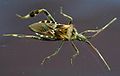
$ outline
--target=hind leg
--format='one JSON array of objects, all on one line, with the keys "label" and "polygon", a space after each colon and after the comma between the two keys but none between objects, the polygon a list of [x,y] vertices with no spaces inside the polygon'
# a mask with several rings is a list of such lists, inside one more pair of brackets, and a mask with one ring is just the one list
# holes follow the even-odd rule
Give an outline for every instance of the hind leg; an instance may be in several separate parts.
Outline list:
[{"label": "hind leg", "polygon": [[51,21],[55,22],[55,20],[51,15],[46,9],[37,9],[39,10],[34,10],[30,12],[30,13],[25,16],[21,16],[17,14],[16,15],[21,18],[24,19],[26,19],[37,16],[38,14],[43,13],[46,15],[48,20]]},{"label": "hind leg", "polygon": [[32,35],[20,34],[0,34],[0,36],[8,37],[12,37],[23,38],[27,38],[36,39],[40,39],[38,40],[43,39],[39,36]]}]

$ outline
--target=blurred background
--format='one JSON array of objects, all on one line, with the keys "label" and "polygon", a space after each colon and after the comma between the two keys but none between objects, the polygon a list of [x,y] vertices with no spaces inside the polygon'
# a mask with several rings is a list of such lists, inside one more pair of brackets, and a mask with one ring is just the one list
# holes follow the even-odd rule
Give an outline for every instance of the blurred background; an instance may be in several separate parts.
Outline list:
[{"label": "blurred background", "polygon": [[0,76],[119,76],[120,74],[120,59],[119,61],[120,55],[120,23],[120,0],[0,0],[0,34],[9,33],[31,34],[35,34],[34,33],[28,29],[28,24],[29,25],[35,22],[46,19],[46,17],[44,14],[40,14],[39,16],[25,20],[22,20],[16,16],[16,14],[25,15],[31,11],[37,9],[39,9],[44,8],[48,10],[56,20],[57,22],[62,23],[67,23],[68,20],[59,13],[60,11],[60,7],[63,7],[63,12],[73,17],[74,21],[74,24],[78,31],[81,32],[88,29],[95,29],[96,27],[101,28],[115,17],[119,18],[113,23],[105,30],[100,34],[96,37],[90,40],[93,44],[102,54],[105,58],[109,64],[112,70],[110,72],[103,63],[98,56],[96,56],[91,53],[92,49],[88,47],[85,43],[82,43],[78,41],[75,41],[75,43],[79,49],[80,51],[80,55],[76,57],[73,61],[73,65],[70,64],[70,58],[75,52],[71,45],[68,41],[66,43],[58,54],[45,62],[45,63],[42,67],[40,64],[44,57],[45,57],[51,54],[57,49],[59,44],[60,44],[60,41],[55,41],[57,42],[51,41],[44,41],[29,39],[22,39],[10,37],[0,37]]}]

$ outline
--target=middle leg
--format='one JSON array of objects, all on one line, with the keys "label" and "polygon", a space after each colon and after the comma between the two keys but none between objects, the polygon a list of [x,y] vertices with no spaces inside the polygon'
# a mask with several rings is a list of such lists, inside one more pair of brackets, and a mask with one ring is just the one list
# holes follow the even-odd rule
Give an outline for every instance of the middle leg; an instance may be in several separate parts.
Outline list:
[{"label": "middle leg", "polygon": [[73,20],[74,19],[70,16],[64,13],[63,12],[62,6],[60,9],[60,14],[61,14],[67,18],[69,19],[69,20],[68,24],[72,24]]},{"label": "middle leg", "polygon": [[71,65],[73,62],[73,58],[74,58],[79,55],[79,51],[75,44],[74,44],[72,40],[71,43],[76,52],[73,56],[72,54],[71,61]]},{"label": "middle leg", "polygon": [[49,59],[57,54],[58,54],[58,53],[62,47],[64,43],[64,41],[62,41],[57,50],[52,54],[46,57],[42,60],[41,65],[43,65],[47,58],[48,59]]}]

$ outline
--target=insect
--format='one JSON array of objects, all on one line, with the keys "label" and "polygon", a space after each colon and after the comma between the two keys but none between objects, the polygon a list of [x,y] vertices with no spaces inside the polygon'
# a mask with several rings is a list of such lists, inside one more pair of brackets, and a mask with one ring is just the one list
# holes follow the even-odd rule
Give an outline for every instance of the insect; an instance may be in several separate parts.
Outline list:
[{"label": "insect", "polygon": [[[73,47],[76,52],[76,53],[72,55],[70,61],[71,59],[71,65],[72,63],[74,58],[79,55],[79,51],[77,47],[76,46],[73,41],[76,40],[87,43],[101,59],[104,63],[108,69],[109,71],[110,69],[110,68],[106,61],[101,54],[97,49],[97,48],[93,46],[91,42],[88,40],[96,36],[112,23],[118,18],[113,18],[110,22],[100,29],[91,30],[87,30],[80,33],[79,34],[77,30],[74,26],[72,17],[64,13],[63,12],[62,8],[61,7],[60,14],[61,14],[65,17],[68,18],[68,22],[67,24],[63,24],[57,23],[53,17],[51,15],[46,9],[40,9],[31,11],[30,13],[24,16],[18,15],[18,14],[16,15],[22,19],[26,19],[37,16],[38,14],[42,13],[46,15],[47,16],[47,20],[43,20],[32,24],[28,26],[30,30],[31,30],[36,33],[35,34],[35,35],[18,34],[0,34],[0,36],[7,36],[21,38],[30,38],[39,40],[48,41],[56,41],[60,40],[61,42],[59,46],[56,51],[52,54],[44,58],[42,62],[41,63],[41,64],[45,64],[43,63],[48,59],[49,59],[59,53],[59,52],[63,45],[65,41],[69,41]],[[88,33],[94,33],[94,34],[90,36],[86,34]]]}]

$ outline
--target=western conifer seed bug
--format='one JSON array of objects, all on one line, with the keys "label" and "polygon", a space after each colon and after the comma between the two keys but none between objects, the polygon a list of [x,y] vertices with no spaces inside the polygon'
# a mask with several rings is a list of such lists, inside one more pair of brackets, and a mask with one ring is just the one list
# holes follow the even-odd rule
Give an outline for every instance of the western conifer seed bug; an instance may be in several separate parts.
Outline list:
[{"label": "western conifer seed bug", "polygon": [[[74,26],[72,17],[64,13],[63,12],[61,7],[60,14],[61,14],[69,20],[67,24],[63,24],[57,23],[53,17],[51,15],[46,9],[40,9],[31,11],[30,13],[24,16],[21,16],[17,14],[17,16],[21,18],[22,19],[26,19],[37,16],[38,14],[42,13],[46,15],[47,16],[47,20],[43,20],[32,24],[28,26],[34,33],[35,31],[35,35],[18,34],[0,34],[0,36],[8,36],[12,37],[25,38],[30,38],[39,40],[48,41],[56,41],[61,40],[61,42],[59,46],[56,51],[52,54],[44,58],[42,62],[41,61],[41,65],[42,63],[43,65],[47,58],[48,59],[49,59],[57,54],[58,54],[58,53],[62,47],[65,41],[69,41],[75,50],[76,52],[77,53],[73,54],[70,60],[71,60],[71,65],[73,60],[76,56],[80,55],[79,54],[79,51],[77,47],[76,46],[73,41],[76,40],[87,43],[101,59],[104,63],[108,69],[109,71],[110,69],[110,68],[106,61],[101,54],[97,49],[97,48],[94,47],[89,40],[90,39],[96,36],[112,23],[118,18],[113,18],[110,22],[103,27],[99,29],[93,30],[87,30],[80,33],[79,34],[77,30]],[[86,34],[88,33],[94,33],[94,34],[90,36]]]}]

